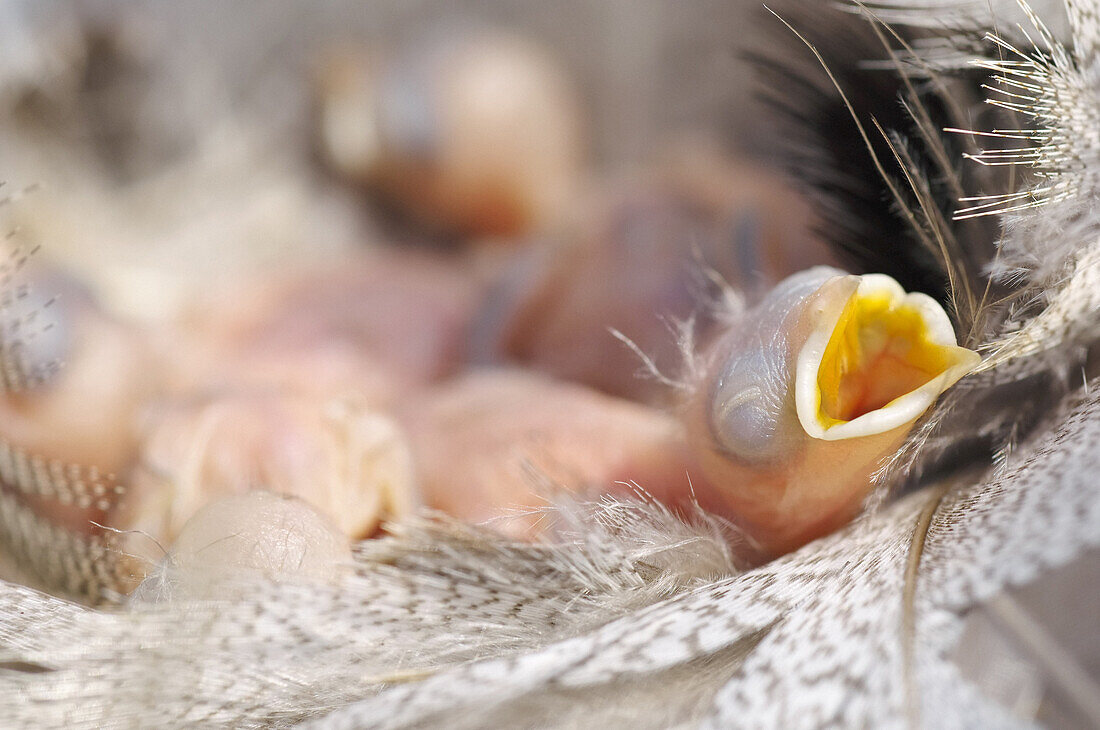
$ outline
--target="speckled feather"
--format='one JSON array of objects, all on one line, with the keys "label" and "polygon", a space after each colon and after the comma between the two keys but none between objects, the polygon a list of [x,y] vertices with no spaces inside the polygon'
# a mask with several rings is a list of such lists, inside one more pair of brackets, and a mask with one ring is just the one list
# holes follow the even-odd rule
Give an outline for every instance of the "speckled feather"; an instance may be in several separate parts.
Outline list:
[{"label": "speckled feather", "polygon": [[[313,726],[326,728],[509,727],[626,727],[665,727],[696,717],[700,701],[707,707],[702,727],[741,727],[908,726],[915,710],[936,718],[936,726],[962,726],[975,716],[994,721],[1004,713],[994,706],[935,706],[923,683],[935,681],[955,634],[942,625],[960,625],[966,611],[1013,583],[1023,583],[1100,543],[1100,486],[1088,474],[1100,466],[1100,455],[1088,445],[1100,437],[1100,398],[1094,397],[1077,408],[1008,471],[953,490],[947,497],[935,490],[916,493],[870,519],[761,568],[694,590],[580,637],[529,654],[475,663],[380,695],[333,714]],[[727,662],[731,677],[708,698],[659,694],[660,712],[645,702],[636,714],[614,702],[587,706],[576,723],[562,722],[570,693],[601,688],[605,701],[635,682],[660,688],[662,676],[708,657]],[[919,591],[912,607],[906,606],[906,563],[919,558]],[[920,527],[925,510],[934,510],[926,531]],[[919,654],[907,659],[907,643]],[[913,641],[906,637],[906,625],[915,632]]]}]

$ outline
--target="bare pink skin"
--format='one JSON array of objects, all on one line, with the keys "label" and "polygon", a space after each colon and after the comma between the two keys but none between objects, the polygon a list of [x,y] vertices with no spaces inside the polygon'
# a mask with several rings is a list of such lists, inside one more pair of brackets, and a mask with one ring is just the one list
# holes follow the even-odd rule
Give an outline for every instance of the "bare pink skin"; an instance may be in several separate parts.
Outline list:
[{"label": "bare pink skin", "polygon": [[[707,405],[699,392],[691,401],[684,414],[693,462],[698,467],[694,493],[699,505],[709,512],[725,517],[741,529],[757,552],[760,561],[787,553],[848,523],[859,513],[872,487],[871,475],[881,460],[899,447],[909,432],[908,426],[853,442],[812,442],[773,465],[747,465],[729,457],[714,442],[703,412]],[[666,501],[673,505],[683,501],[683,495],[665,494]]]},{"label": "bare pink skin", "polygon": [[[349,535],[371,535],[381,519],[405,515],[417,499],[411,474],[403,475],[395,503],[370,480],[354,476],[378,465],[365,462],[357,473],[354,460],[361,457],[369,414],[458,369],[467,324],[480,292],[480,276],[464,261],[424,253],[376,251],[336,269],[297,272],[257,281],[210,303],[177,328],[163,327],[154,335],[103,315],[90,300],[81,299],[66,309],[73,342],[61,370],[50,381],[27,392],[0,398],[0,437],[34,455],[99,468],[129,488],[122,506],[111,511],[78,508],[50,500],[26,499],[34,509],[60,526],[83,534],[97,530],[91,522],[134,528],[139,514],[151,534],[168,541],[185,518],[209,498],[258,486],[302,496],[333,517]],[[355,411],[346,428],[334,422],[333,411],[343,408]],[[361,499],[333,489],[341,481],[349,492],[362,488]],[[173,489],[162,489],[167,478]]]},{"label": "bare pink skin", "polygon": [[385,410],[420,388],[455,371],[461,361],[462,338],[480,290],[480,277],[465,260],[430,253],[374,250],[342,266],[260,279],[229,295],[213,298],[169,336],[166,347],[176,354],[168,396],[150,408],[143,425],[141,465],[132,473],[133,495],[114,522],[171,540],[185,520],[208,500],[257,488],[298,496],[329,517],[353,538],[373,535],[382,520],[405,517],[419,500],[403,434],[386,430]]},{"label": "bare pink skin", "polygon": [[267,388],[325,397],[339,396],[374,405],[390,404],[403,393],[454,373],[462,361],[465,333],[482,290],[480,276],[464,259],[418,252],[378,250],[336,267],[265,278],[209,301],[180,327],[178,335],[182,344],[174,376],[176,392]]},{"label": "bare pink skin", "polygon": [[714,326],[707,308],[716,295],[702,271],[707,265],[734,288],[747,293],[760,292],[793,271],[832,260],[825,248],[810,232],[812,217],[807,204],[769,173],[746,163],[728,164],[685,153],[653,172],[641,182],[618,188],[578,214],[577,219],[554,239],[533,245],[493,290],[480,314],[475,332],[475,354],[484,362],[512,362],[623,397],[650,402],[660,401],[668,394],[656,381],[639,377],[640,359],[607,331],[613,328],[623,333],[664,370],[674,372],[681,366],[681,352],[669,323],[696,316],[701,336]]},{"label": "bare pink skin", "polygon": [[267,393],[233,393],[161,405],[149,418],[139,466],[131,475],[131,491],[125,509],[115,517],[115,526],[141,530],[164,542],[172,541],[188,519],[211,500],[259,489],[299,498],[324,514],[347,535],[360,539],[374,534],[382,520],[406,517],[417,503],[413,464],[403,435],[390,418],[343,401]]},{"label": "bare pink skin", "polygon": [[[547,506],[556,488],[591,497],[631,488],[617,482],[633,482],[656,494],[688,493],[688,465],[680,426],[674,418],[656,409],[610,397],[585,388],[518,371],[489,371],[473,374],[419,394],[403,403],[397,414],[410,438],[425,504],[467,521],[479,522],[514,512]],[[530,536],[535,520],[502,521],[497,526],[511,533]]]}]

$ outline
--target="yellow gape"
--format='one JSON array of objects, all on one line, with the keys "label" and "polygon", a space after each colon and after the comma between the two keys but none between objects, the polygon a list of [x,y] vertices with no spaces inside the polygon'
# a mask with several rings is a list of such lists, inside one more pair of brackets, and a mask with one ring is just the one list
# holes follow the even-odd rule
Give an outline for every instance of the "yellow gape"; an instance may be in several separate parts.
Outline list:
[{"label": "yellow gape", "polygon": [[695,485],[701,504],[736,521],[768,555],[791,550],[844,524],[858,512],[872,485],[871,476],[883,459],[902,445],[913,423],[950,387],[979,364],[979,354],[958,346],[949,318],[937,302],[922,293],[907,294],[896,281],[882,274],[855,276],[821,266],[792,276],[780,283],[760,304],[739,316],[706,354],[693,397],[684,411],[689,437],[705,482]]},{"label": "yellow gape", "polygon": [[943,309],[932,298],[920,293],[906,294],[896,281],[882,274],[860,276],[858,286],[834,322],[827,316],[814,328],[798,356],[796,367],[796,401],[798,418],[806,432],[817,439],[835,440],[865,436],[890,430],[915,420],[949,387],[979,364],[979,354],[958,346],[950,323]]}]

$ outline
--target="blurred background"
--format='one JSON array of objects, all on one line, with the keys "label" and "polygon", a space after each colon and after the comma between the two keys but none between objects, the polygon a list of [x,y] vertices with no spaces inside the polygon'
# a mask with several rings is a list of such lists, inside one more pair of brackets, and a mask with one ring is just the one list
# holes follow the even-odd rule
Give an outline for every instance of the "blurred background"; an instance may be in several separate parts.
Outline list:
[{"label": "blurred background", "polygon": [[318,162],[317,115],[319,89],[341,52],[386,59],[421,54],[446,39],[496,31],[528,44],[546,73],[567,87],[562,104],[576,104],[565,114],[577,125],[575,154],[585,182],[650,165],[690,136],[740,154],[761,155],[761,119],[751,97],[749,75],[738,55],[755,2],[633,0],[528,2],[502,0],[446,4],[406,0],[313,3],[91,2],[61,3],[7,0],[0,4],[0,103],[0,169],[9,194],[30,185],[41,186],[15,213],[26,240],[46,244],[50,256],[82,269],[111,304],[151,316],[175,309],[192,285],[206,288],[245,269],[307,257],[311,262],[360,244],[372,225],[359,200],[353,201]]}]

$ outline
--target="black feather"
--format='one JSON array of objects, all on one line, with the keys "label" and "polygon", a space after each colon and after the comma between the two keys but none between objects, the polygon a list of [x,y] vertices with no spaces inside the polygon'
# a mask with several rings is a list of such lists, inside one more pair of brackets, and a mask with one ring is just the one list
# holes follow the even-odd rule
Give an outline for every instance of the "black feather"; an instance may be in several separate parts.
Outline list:
[{"label": "black feather", "polygon": [[[959,79],[934,78],[904,60],[906,38],[865,17],[824,2],[788,2],[777,5],[774,12],[803,37],[804,43],[791,42],[792,30],[770,13],[760,20],[761,44],[746,54],[757,69],[761,98],[775,113],[773,145],[782,164],[815,201],[821,220],[820,233],[857,273],[877,272],[889,274],[909,290],[922,291],[959,310],[958,292],[952,292],[948,267],[953,266],[968,280],[959,283],[981,293],[984,289],[983,269],[992,256],[998,231],[990,221],[951,222],[959,195],[990,183],[958,169],[963,152],[970,152],[968,137],[941,134],[943,127],[973,125],[969,110],[943,97],[944,84],[951,83],[951,98],[979,98],[978,75],[964,71]],[[961,331],[969,329],[976,306],[957,313]],[[925,207],[906,177],[922,181]],[[946,239],[954,243],[948,256],[934,242]]]}]

